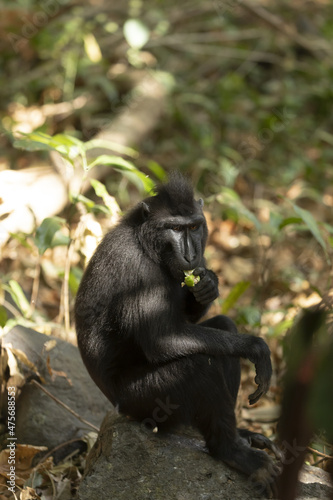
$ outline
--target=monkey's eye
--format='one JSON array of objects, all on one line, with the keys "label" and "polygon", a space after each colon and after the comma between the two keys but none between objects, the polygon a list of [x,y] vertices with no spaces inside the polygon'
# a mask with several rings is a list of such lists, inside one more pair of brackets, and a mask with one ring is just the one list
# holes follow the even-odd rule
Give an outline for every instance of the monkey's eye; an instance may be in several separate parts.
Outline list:
[{"label": "monkey's eye", "polygon": [[172,229],[173,231],[178,232],[182,231],[182,227],[180,226],[173,226]]},{"label": "monkey's eye", "polygon": [[193,225],[188,228],[192,231],[193,231],[197,230],[199,226],[197,225]]}]

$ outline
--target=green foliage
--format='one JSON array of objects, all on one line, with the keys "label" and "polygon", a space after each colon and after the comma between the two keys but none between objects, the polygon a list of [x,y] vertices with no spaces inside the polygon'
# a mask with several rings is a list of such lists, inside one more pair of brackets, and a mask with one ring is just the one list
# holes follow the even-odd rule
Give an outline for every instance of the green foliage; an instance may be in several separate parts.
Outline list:
[{"label": "green foliage", "polygon": [[[58,134],[54,136],[39,132],[35,132],[28,134],[22,134],[25,138],[15,140],[13,144],[17,148],[29,151],[56,151],[61,154],[64,160],[75,166],[75,160],[80,159],[82,168],[87,172],[97,165],[107,165],[112,166],[114,170],[122,173],[123,175],[132,174],[140,181],[145,191],[150,192],[153,188],[154,184],[151,179],[135,167],[133,163],[119,156],[103,154],[92,160],[88,161],[86,153],[90,150],[101,147],[113,150],[115,145],[106,141],[95,140],[84,142],[67,134]],[[118,149],[133,153],[133,149],[117,147]],[[133,179],[129,175],[128,179]]]},{"label": "green foliage", "polygon": [[53,248],[57,246],[63,245],[67,246],[70,242],[70,238],[66,235],[61,232],[61,228],[65,225],[66,221],[59,217],[50,217],[43,220],[41,224],[36,230],[34,242],[38,250],[40,255],[43,255],[48,248]]},{"label": "green foliage", "polygon": [[293,206],[295,211],[300,217],[305,224],[316,240],[322,247],[325,253],[326,253],[326,245],[324,240],[319,229],[318,225],[316,221],[310,212],[296,205]]},{"label": "green foliage", "polygon": [[233,307],[234,307],[237,302],[237,301],[242,295],[249,287],[251,283],[247,281],[241,281],[234,286],[224,300],[221,309],[221,313],[223,314],[227,314],[229,310]]},{"label": "green foliage", "polygon": [[282,229],[290,225],[297,224],[301,224],[302,222],[302,218],[300,217],[291,216],[284,219],[280,218],[280,221],[278,227],[280,229]]},{"label": "green foliage", "polygon": [[109,149],[114,151],[120,154],[123,154],[128,156],[134,158],[138,157],[138,153],[135,149],[116,143],[112,141],[100,139],[93,139],[89,141],[84,143],[84,151],[88,151],[92,149],[99,148]]},{"label": "green foliage", "polygon": [[[106,209],[106,213],[112,213],[114,208],[113,205],[110,200],[111,198],[104,184],[103,184],[96,179],[91,179],[90,182],[97,196],[101,197],[104,203],[104,206],[100,205],[99,206],[102,212],[104,208]],[[98,206],[98,205],[92,202],[94,207]],[[86,198],[87,202],[91,201]]]},{"label": "green foliage", "polygon": [[77,293],[79,286],[81,280],[83,275],[83,270],[77,266],[73,266],[71,269],[69,276],[69,287],[72,294],[75,297]]},{"label": "green foliage", "polygon": [[17,148],[29,151],[50,151],[54,150],[58,152],[63,156],[72,162],[75,159],[80,155],[83,156],[85,153],[84,143],[78,139],[67,134],[57,134],[53,136],[40,132],[35,132],[28,134],[22,134],[25,139],[16,139],[12,145]]},{"label": "green foliage", "polygon": [[[332,56],[324,57],[325,45],[331,46],[333,37],[332,7],[329,2],[311,2],[307,5],[284,2],[273,6],[260,2],[261,6],[291,25],[304,18],[315,32],[313,44],[321,47],[317,58],[302,50],[293,38],[275,36],[274,30],[235,2],[200,2],[195,6],[171,0],[167,8],[159,1],[120,3],[111,20],[108,6],[82,4],[65,0],[57,3],[56,15],[49,15],[46,23],[36,26],[30,20],[37,20],[48,8],[48,3],[18,0],[18,9],[5,0],[3,17],[8,36],[3,39],[0,69],[0,120],[3,131],[1,151],[14,169],[27,162],[20,150],[30,151],[33,159],[53,151],[60,153],[69,170],[82,169],[83,179],[96,165],[109,165],[112,174],[105,185],[94,179],[90,180],[98,201],[79,191],[68,193],[71,206],[64,219],[50,218],[42,222],[33,235],[11,235],[32,254],[36,247],[45,281],[59,279],[70,288],[70,303],[77,291],[82,272],[81,266],[67,266],[67,273],[44,256],[46,249],[67,244],[67,255],[71,253],[79,210],[110,217],[117,208],[113,194],[125,209],[132,198],[128,181],[141,191],[151,192],[154,183],[140,171],[143,164],[155,179],[163,182],[170,170],[178,169],[188,174],[212,219],[214,238],[221,222],[221,238],[211,240],[206,257],[221,261],[221,277],[233,256],[252,262],[252,274],[244,279],[240,266],[239,278],[223,281],[224,299],[218,306],[223,313],[234,315],[237,323],[252,332],[268,333],[281,339],[292,323],[300,302],[316,291],[320,297],[332,284],[331,262],[333,245],[332,207],[333,159],[332,112]],[[85,141],[105,126],[122,107],[130,108],[129,89],[147,73],[162,81],[172,96],[166,100],[163,119],[148,139],[140,145],[140,157],[134,149],[97,139]],[[298,372],[293,360],[299,365],[307,359],[314,360],[310,393],[306,410],[317,427],[324,429],[332,440],[332,368],[333,358],[331,334],[323,327],[317,329],[308,352],[304,343],[305,322],[296,343],[286,341],[291,350],[287,363],[296,379]],[[9,319],[0,305],[0,326],[8,328],[19,321],[31,326],[36,317],[17,282],[4,276],[2,288],[9,293],[23,317]],[[27,112],[21,124],[31,126],[30,111],[45,111],[48,106],[55,109],[35,132],[15,139],[16,152],[5,139],[21,123],[17,113]],[[87,105],[68,115],[57,115],[56,108],[84,95],[88,97]],[[94,150],[104,149],[105,154],[93,158]],[[263,323],[271,313],[279,319]],[[19,23],[6,25],[7,18],[15,20]],[[25,36],[26,23],[31,31]]]},{"label": "green foliage", "polygon": [[227,212],[228,217],[236,220],[243,219],[250,221],[258,231],[261,229],[261,224],[260,222],[253,212],[252,212],[244,205],[236,191],[230,188],[224,187],[220,189],[220,194],[216,195],[216,199],[219,203],[227,208]]},{"label": "green foliage", "polygon": [[[132,149],[116,145],[103,140],[93,140],[84,142],[67,134],[57,134],[53,136],[40,132],[34,132],[29,134],[22,134],[23,138],[14,140],[14,147],[28,151],[57,151],[62,157],[64,162],[72,168],[82,167],[83,171],[82,182],[86,179],[88,172],[96,166],[101,164],[111,166],[115,171],[119,172],[137,185],[139,189],[143,189],[151,193],[154,185],[151,179],[135,167],[133,163],[117,155],[102,154],[95,158],[88,159],[87,152],[98,148],[115,151],[136,157],[136,152]],[[50,217],[43,220],[40,226],[36,229],[33,241],[41,257],[47,249],[62,245],[70,247],[71,241],[70,236],[64,234],[62,230],[70,222],[58,217]],[[120,210],[117,203],[109,194],[105,186],[95,179],[90,179],[91,184],[95,191],[96,195],[103,199],[104,205],[99,204],[79,193],[69,193],[69,198],[74,207],[79,202],[83,203],[87,211],[102,212],[111,215]],[[9,292],[26,318],[31,316],[31,309],[18,283],[13,280],[2,287]],[[83,271],[76,267],[71,269],[68,267],[63,276],[73,296],[76,295]],[[64,320],[69,327],[69,314]],[[161,175],[163,169],[155,167]]]},{"label": "green foliage", "polygon": [[14,280],[9,280],[8,284],[2,284],[2,289],[8,292],[15,303],[25,318],[29,318],[31,315],[31,310],[30,305],[26,298],[21,286]]},{"label": "green foliage", "polygon": [[8,317],[6,309],[2,306],[0,306],[0,328],[3,328],[6,324],[8,320]]},{"label": "green foliage", "polygon": [[[321,292],[330,283],[322,279],[325,272],[312,262],[323,255],[328,270],[333,249],[333,229],[329,215],[331,205],[323,201],[333,180],[333,163],[330,105],[332,98],[332,66],[329,56],[314,57],[308,52],[300,57],[298,44],[288,38],[280,45],[270,27],[247,15],[243,8],[217,2],[211,8],[198,3],[195,15],[187,5],[180,14],[178,2],[172,0],[166,9],[158,2],[133,2],[120,8],[120,17],[111,18],[102,6],[94,16],[86,15],[86,7],[63,0],[57,15],[49,17],[45,26],[39,26],[26,40],[19,27],[11,39],[9,51],[5,49],[0,72],[0,100],[4,108],[66,102],[80,95],[93,96],[93,104],[75,111],[75,116],[60,120],[50,118],[39,130],[15,140],[15,146],[33,152],[58,151],[69,168],[82,168],[85,174],[102,163],[118,174],[108,179],[107,188],[93,179],[92,186],[102,202],[98,203],[79,192],[68,194],[73,207],[80,201],[89,213],[111,215],[114,206],[109,194],[117,197],[125,208],[130,199],[126,188],[128,180],[139,189],[151,193],[153,183],[139,170],[144,163],[154,178],[164,181],[169,170],[177,168],[188,173],[205,203],[205,208],[218,218],[232,220],[234,236],[242,234],[248,239],[247,248],[240,245],[236,252],[249,252],[261,278],[251,288],[254,304],[270,296],[276,287],[280,296],[289,296],[281,306],[286,314],[295,296],[291,286],[308,282],[309,290]],[[144,71],[171,83],[172,98],[167,100],[163,120],[150,139],[140,146],[144,159],[133,149],[95,139],[84,142],[82,138],[89,137],[117,112],[118,108],[132,105],[127,92]],[[304,16],[313,24],[319,43],[331,45],[333,32],[329,5],[318,2],[301,10],[292,4],[274,10],[274,14],[291,23]],[[253,305],[242,305],[249,295],[237,297],[237,285],[223,305],[231,312],[235,307],[241,321],[257,324],[258,316]],[[265,262],[266,254],[274,254],[275,261],[283,260],[284,252],[293,254],[293,262],[279,271]],[[36,243],[40,254],[56,243],[57,238],[47,238],[43,227],[38,229]],[[44,7],[31,0],[20,2],[31,18]],[[8,110],[1,114],[2,126],[9,132],[16,121]],[[289,317],[272,328],[277,335],[290,325]],[[105,154],[94,159],[90,154],[94,149],[105,148]],[[32,245],[33,240],[12,235],[24,245]],[[118,48],[114,51],[106,50],[105,40]],[[297,195],[289,196],[288,189],[298,187]],[[45,133],[50,130],[60,132],[51,137]],[[75,130],[75,138],[62,130]],[[57,234],[67,240],[62,227]],[[315,216],[311,208],[314,202],[318,209]],[[312,247],[316,255],[312,258],[308,249]]]},{"label": "green foliage", "polygon": [[149,169],[160,182],[162,182],[166,180],[167,176],[167,174],[163,167],[155,161],[149,160],[147,165]]},{"label": "green foliage", "polygon": [[[120,157],[107,155],[101,155],[92,162],[87,166],[87,170],[89,170],[95,166],[100,164],[112,166],[116,171],[120,172],[125,175],[129,173],[133,174],[141,181],[145,191],[149,192],[153,189],[154,185],[151,179],[138,170],[132,163]],[[128,177],[130,180],[131,178],[129,175]]]},{"label": "green foliage", "polygon": [[242,325],[246,325],[252,328],[257,328],[260,326],[261,322],[261,313],[257,305],[251,305],[249,306],[245,306],[239,307],[238,311],[237,312],[237,320],[238,324]]},{"label": "green foliage", "polygon": [[286,319],[282,321],[281,321],[273,327],[272,327],[270,332],[270,336],[281,337],[283,337],[286,332],[291,328],[295,320],[291,319]]}]

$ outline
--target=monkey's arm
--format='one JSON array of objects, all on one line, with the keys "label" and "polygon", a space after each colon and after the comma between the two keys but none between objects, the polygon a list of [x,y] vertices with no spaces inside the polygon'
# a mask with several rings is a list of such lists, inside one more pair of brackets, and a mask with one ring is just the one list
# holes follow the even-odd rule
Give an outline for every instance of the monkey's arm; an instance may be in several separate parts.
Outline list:
[{"label": "monkey's arm", "polygon": [[163,335],[155,339],[155,345],[152,352],[148,355],[152,362],[159,362],[180,357],[196,354],[206,354],[214,356],[231,356],[240,357],[248,359],[255,365],[256,373],[255,381],[258,386],[257,390],[249,396],[250,404],[254,404],[264,394],[268,391],[272,372],[272,368],[269,348],[263,339],[251,335],[243,334],[196,325],[189,324],[187,328],[180,332],[173,332],[175,334]]},{"label": "monkey's arm", "polygon": [[[200,324],[180,323],[175,309],[174,313],[170,309],[167,297],[163,294],[163,287],[156,287],[145,292],[144,300],[140,300],[141,308],[141,324],[134,334],[136,343],[142,348],[143,352],[149,363],[154,364],[164,363],[174,359],[197,354],[205,354],[213,356],[231,356],[249,359],[255,365],[256,371],[255,382],[259,385],[254,394],[248,396],[252,405],[268,390],[272,371],[269,348],[262,338],[246,334],[240,334],[236,331],[227,328],[221,320],[221,329],[208,327]],[[157,304],[159,308],[159,321],[152,323],[151,318],[152,311],[156,310]],[[140,335],[143,330],[146,335]]]}]

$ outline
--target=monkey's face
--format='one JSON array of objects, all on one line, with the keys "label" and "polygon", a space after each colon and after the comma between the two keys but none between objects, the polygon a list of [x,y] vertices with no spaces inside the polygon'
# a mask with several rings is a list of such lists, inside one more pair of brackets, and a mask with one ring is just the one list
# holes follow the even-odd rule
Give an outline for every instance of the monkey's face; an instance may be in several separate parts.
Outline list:
[{"label": "monkey's face", "polygon": [[167,266],[173,275],[178,277],[183,275],[183,270],[191,270],[199,266],[202,260],[205,242],[205,221],[203,216],[196,216],[194,217],[174,217],[164,221],[164,225],[160,232],[162,246],[161,251],[162,262]]},{"label": "monkey's face", "polygon": [[205,218],[202,209],[203,204],[202,200],[196,201],[192,199],[190,204],[183,204],[174,206],[159,204],[158,196],[149,200],[149,204],[145,202],[143,204],[143,223],[141,227],[141,241],[146,251],[154,261],[167,268],[173,277],[177,279],[182,279],[184,275],[183,271],[194,269],[202,264],[203,255],[207,237],[207,227]]}]

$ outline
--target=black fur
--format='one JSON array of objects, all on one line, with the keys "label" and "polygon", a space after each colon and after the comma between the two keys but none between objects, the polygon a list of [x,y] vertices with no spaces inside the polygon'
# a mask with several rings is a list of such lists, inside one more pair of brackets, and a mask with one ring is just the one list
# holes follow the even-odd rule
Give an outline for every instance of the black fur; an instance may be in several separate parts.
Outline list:
[{"label": "black fur", "polygon": [[[131,210],[114,229],[105,236],[87,267],[78,292],[75,309],[76,326],[79,346],[83,360],[94,381],[120,412],[162,429],[180,423],[190,424],[201,430],[211,454],[250,475],[270,466],[270,460],[264,452],[252,449],[236,428],[234,409],[240,381],[239,357],[247,358],[255,364],[258,389],[250,398],[251,403],[256,402],[268,389],[272,371],[269,350],[263,339],[238,333],[235,324],[225,316],[218,316],[202,323],[195,324],[205,313],[213,300],[218,296],[217,276],[207,269],[203,255],[207,237],[207,228],[202,209],[202,203],[194,200],[192,188],[182,176],[174,176],[169,183],[158,188],[157,195],[146,199]],[[202,278],[194,288],[182,287],[183,269],[193,269]]]}]

